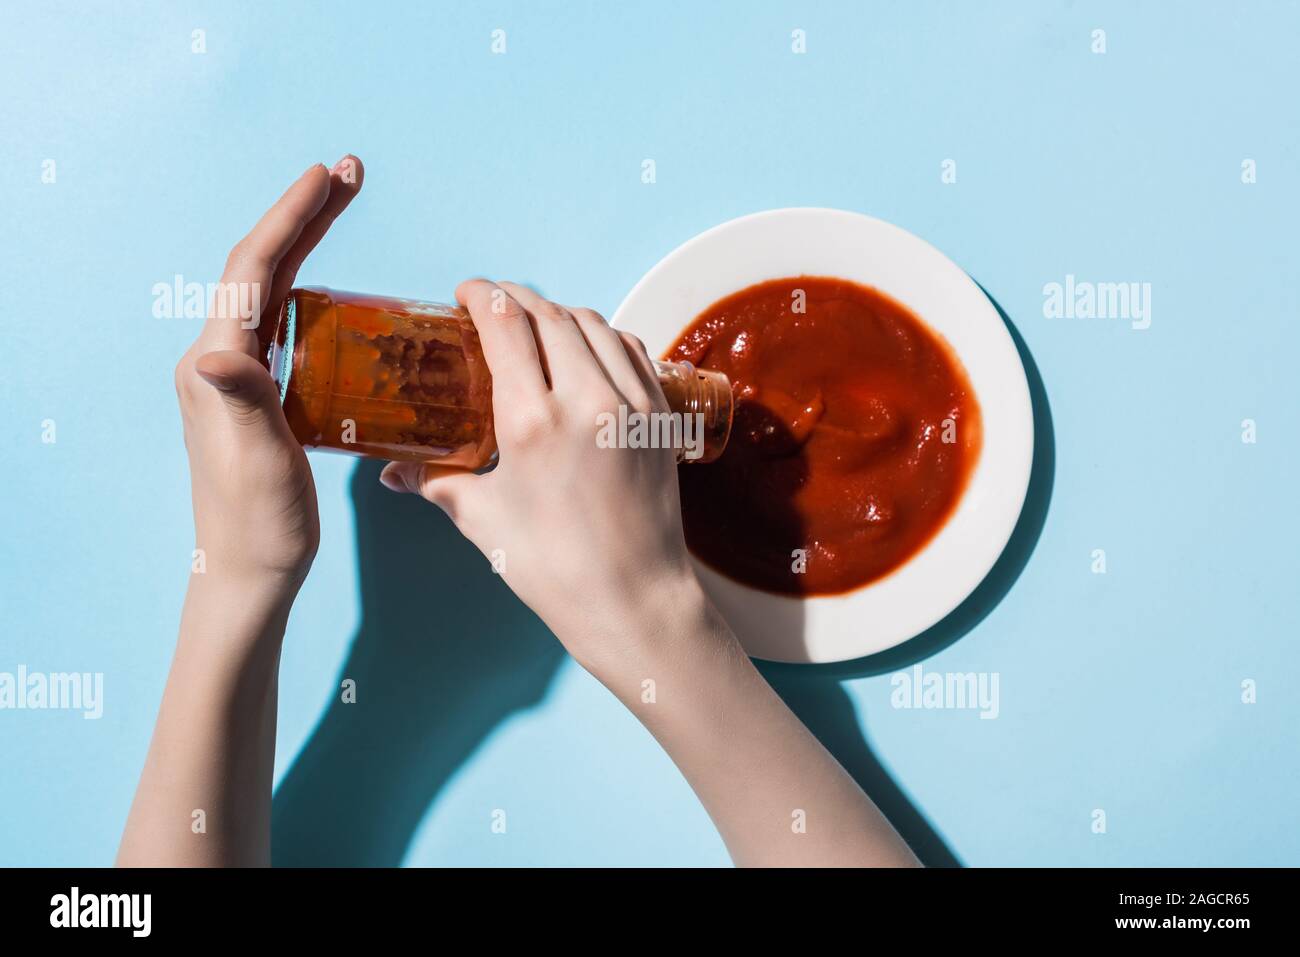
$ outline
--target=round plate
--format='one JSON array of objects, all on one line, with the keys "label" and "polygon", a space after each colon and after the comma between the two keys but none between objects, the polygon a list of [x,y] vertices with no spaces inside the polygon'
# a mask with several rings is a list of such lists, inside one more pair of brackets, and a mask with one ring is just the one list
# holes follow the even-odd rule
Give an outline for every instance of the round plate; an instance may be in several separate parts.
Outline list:
[{"label": "round plate", "polygon": [[877,288],[906,305],[952,346],[965,368],[981,408],[984,429],[981,455],[954,513],[926,547],[885,578],[848,594],[801,599],[767,593],[732,581],[699,561],[695,562],[706,588],[751,656],[785,662],[824,663],[854,659],[889,649],[919,634],[951,612],[985,577],[1008,542],[1025,500],[1033,449],[1033,415],[1025,372],[1012,339],[995,307],[964,271],[931,245],[897,226],[856,213],[832,209],[792,208],[750,214],[710,229],[673,250],[637,283],[614,314],[613,323],[642,337],[652,354],[662,355],[696,316],[725,296],[761,281],[803,275],[840,277]]}]

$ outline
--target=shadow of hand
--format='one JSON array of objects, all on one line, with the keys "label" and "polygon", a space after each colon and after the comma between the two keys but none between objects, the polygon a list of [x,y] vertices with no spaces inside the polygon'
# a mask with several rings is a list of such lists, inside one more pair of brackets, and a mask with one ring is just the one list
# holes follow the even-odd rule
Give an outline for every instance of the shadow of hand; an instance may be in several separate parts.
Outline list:
[{"label": "shadow of hand", "polygon": [[378,484],[381,462],[362,461],[350,482],[355,506],[362,607],[361,624],[339,678],[355,680],[356,703],[332,699],[315,731],[278,788],[273,801],[273,863],[282,866],[395,866],[400,864],[417,827],[438,791],[497,724],[516,711],[540,702],[564,656],[563,648],[538,618],[511,593],[480,553],[437,508],[414,496],[394,494]]}]

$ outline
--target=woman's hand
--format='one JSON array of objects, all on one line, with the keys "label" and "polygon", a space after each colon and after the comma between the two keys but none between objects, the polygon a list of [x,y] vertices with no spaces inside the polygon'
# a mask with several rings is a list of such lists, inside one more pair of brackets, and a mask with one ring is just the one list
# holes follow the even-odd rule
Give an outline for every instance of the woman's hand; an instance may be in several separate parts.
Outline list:
[{"label": "woman's hand", "polygon": [[[192,574],[182,614],[180,634],[149,751],[117,856],[120,866],[269,865],[270,823],[280,649],[290,607],[315,554],[319,532],[314,485],[304,452],[289,430],[273,380],[261,363],[280,306],[293,283],[299,266],[360,188],[363,170],[357,158],[347,155],[328,172],[320,163],[304,172],[229,255],[219,293],[201,335],[177,365],[175,377],[190,464],[197,547],[206,555],[202,574]],[[192,827],[201,813],[204,828]]]},{"label": "woman's hand", "polygon": [[461,285],[456,296],[470,310],[491,371],[500,462],[493,471],[479,476],[415,463],[392,463],[381,476],[390,489],[418,492],[444,509],[581,664],[599,679],[649,728],[700,796],[738,865],[913,865],[916,859],[865,794],[762,679],[696,579],[684,544],[673,451],[662,448],[605,448],[596,442],[603,413],[669,411],[643,344],[611,329],[590,310],[563,308],[520,286],[476,280]]},{"label": "woman's hand", "polygon": [[204,552],[206,573],[236,585],[267,583],[297,587],[307,573],[318,546],[319,530],[315,489],[306,455],[292,435],[283,414],[277,388],[262,363],[275,318],[301,264],[362,186],[363,169],[359,160],[349,154],[329,170],[317,163],[299,178],[230,253],[220,287],[202,332],[175,368],[175,381],[190,464],[197,547]]},{"label": "woman's hand", "polygon": [[444,509],[518,595],[542,618],[581,663],[593,670],[643,635],[646,614],[673,602],[694,602],[699,588],[688,558],[682,528],[674,452],[665,448],[602,448],[597,441],[600,416],[626,406],[629,412],[668,412],[667,403],[643,344],[628,334],[615,331],[596,312],[554,304],[521,285],[474,280],[462,284],[455,294],[474,320],[493,379],[493,404],[500,463],[481,476],[419,463],[391,463],[381,478],[393,490],[416,492]]}]

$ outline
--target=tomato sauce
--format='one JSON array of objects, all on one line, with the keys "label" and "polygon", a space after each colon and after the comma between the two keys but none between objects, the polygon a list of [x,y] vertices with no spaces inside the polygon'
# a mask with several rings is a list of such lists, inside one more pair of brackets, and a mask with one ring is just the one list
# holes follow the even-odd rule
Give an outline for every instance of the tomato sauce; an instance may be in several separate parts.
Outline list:
[{"label": "tomato sauce", "polygon": [[709,467],[679,470],[685,532],[690,549],[704,562],[737,581],[773,592],[797,595],[835,594],[853,590],[890,574],[919,552],[951,516],[978,458],[982,442],[980,408],[964,370],[949,346],[906,307],[875,289],[837,278],[803,276],[759,283],[716,302],[687,327],[665,357],[726,373],[732,381],[735,409],[731,439],[721,458]]}]

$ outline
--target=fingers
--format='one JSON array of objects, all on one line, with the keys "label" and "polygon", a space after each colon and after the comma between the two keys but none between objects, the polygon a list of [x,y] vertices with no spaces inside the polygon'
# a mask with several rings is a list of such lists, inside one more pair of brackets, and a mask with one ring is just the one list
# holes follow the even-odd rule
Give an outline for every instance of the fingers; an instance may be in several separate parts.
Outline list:
[{"label": "fingers", "polygon": [[250,232],[231,250],[222,279],[223,294],[219,294],[200,338],[206,351],[234,349],[254,356],[257,348],[257,338],[253,330],[268,302],[276,269],[308,224],[324,206],[330,194],[330,175],[322,164],[315,164],[300,177],[263,216]]},{"label": "fingers", "polygon": [[600,363],[593,361],[592,351],[573,317],[565,308],[547,300],[531,289],[514,283],[503,282],[498,284],[512,299],[522,305],[532,319],[537,339],[543,349],[549,370],[552,391],[562,395],[570,394],[607,380]]},{"label": "fingers", "polygon": [[[293,286],[299,268],[325,235],[339,215],[344,211],[361,189],[364,179],[364,167],[360,159],[348,153],[330,169],[328,193],[325,203],[303,228],[300,234],[281,259],[273,279],[268,304],[269,309],[276,310]],[[258,339],[264,349],[273,331],[274,322],[262,322],[258,328]]]},{"label": "fingers", "polygon": [[618,335],[627,356],[635,368],[641,381],[646,388],[656,408],[667,409],[667,403],[654,362],[643,341],[634,335],[625,331],[619,330]]},{"label": "fingers", "polygon": [[603,367],[607,376],[621,395],[632,408],[637,409],[653,407],[658,383],[657,376],[652,376],[653,383],[647,381],[625,345],[622,337],[628,335],[610,327],[600,314],[590,309],[569,307],[570,311],[587,340],[592,352]]},{"label": "fingers", "polygon": [[324,206],[330,195],[330,176],[323,164],[317,163],[308,169],[263,216],[244,239],[232,250],[226,272],[226,278],[269,279],[306,226]]},{"label": "fingers", "polygon": [[506,292],[490,281],[478,279],[464,282],[456,289],[456,298],[468,310],[476,328],[493,381],[494,408],[503,408],[497,401],[505,399],[511,402],[535,402],[545,398],[548,388],[536,340],[526,310]]},{"label": "fingers", "polygon": [[224,406],[233,421],[240,426],[263,432],[279,441],[295,442],[281,409],[279,390],[266,369],[256,360],[241,351],[226,350],[206,353],[195,360],[195,372],[220,394]]}]

